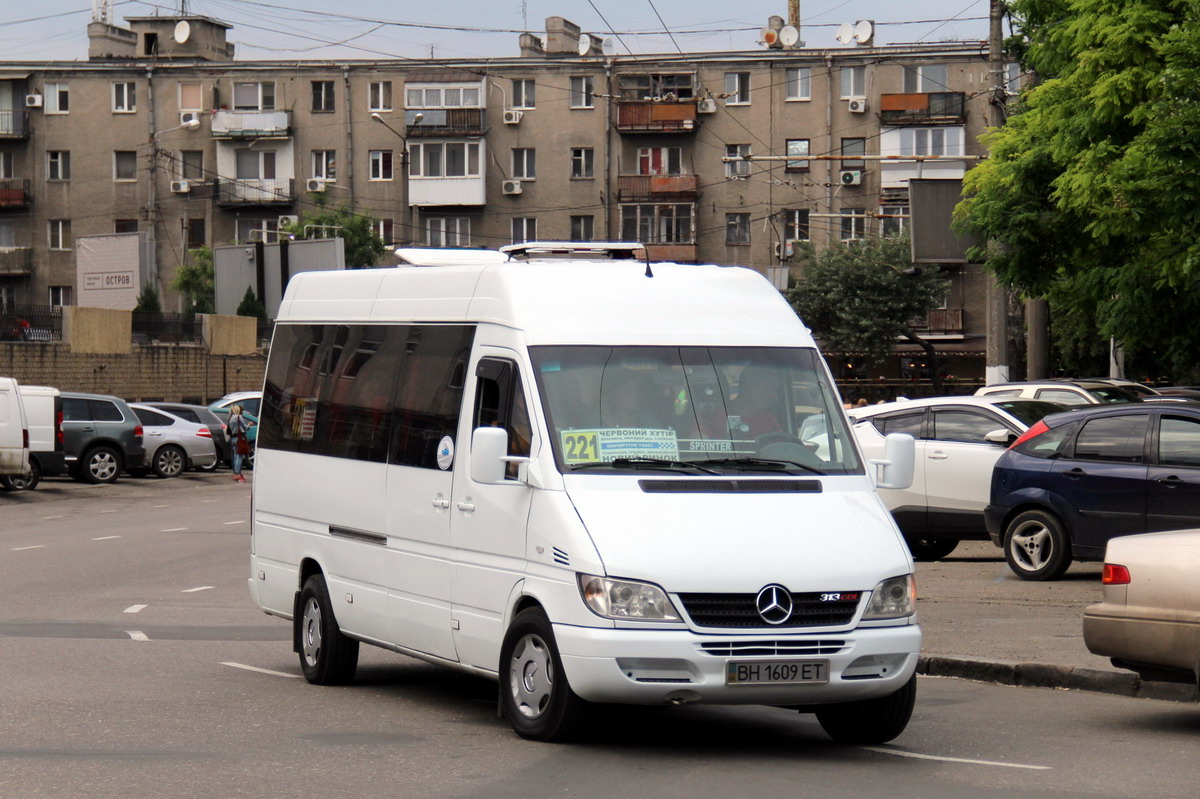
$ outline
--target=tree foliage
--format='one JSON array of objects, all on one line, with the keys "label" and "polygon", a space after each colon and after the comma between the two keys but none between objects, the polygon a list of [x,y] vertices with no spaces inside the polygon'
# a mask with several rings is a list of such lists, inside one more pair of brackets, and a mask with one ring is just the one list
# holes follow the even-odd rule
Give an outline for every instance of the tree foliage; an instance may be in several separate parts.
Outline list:
[{"label": "tree foliage", "polygon": [[375,233],[374,224],[379,220],[355,213],[345,206],[334,209],[319,204],[314,212],[303,215],[295,225],[285,226],[281,232],[298,238],[326,238],[336,236],[344,239],[346,268],[367,268],[377,265],[387,252],[386,243]]},{"label": "tree foliage", "polygon": [[137,312],[162,313],[162,308],[158,292],[154,285],[148,283],[141,290],[134,310]]},{"label": "tree foliage", "polygon": [[[1061,349],[1082,351],[1113,336],[1134,357],[1181,377],[1200,359],[1200,339],[1191,332],[1200,300],[1200,209],[1194,200],[1200,190],[1200,5],[1186,0],[1011,0],[1009,6],[1022,37],[1019,54],[1026,69],[1036,71],[1039,81],[1025,92],[1005,125],[986,136],[991,158],[965,176],[964,199],[955,213],[958,226],[989,239],[985,260],[1001,281],[1032,296],[1049,296],[1053,309],[1075,304],[1068,324],[1055,326]],[[1090,312],[1090,324],[1080,314]]]},{"label": "tree foliage", "polygon": [[266,320],[267,316],[265,308],[262,302],[260,301],[251,287],[247,287],[246,291],[237,309],[236,315],[253,317],[262,321]]},{"label": "tree foliage", "polygon": [[173,290],[183,295],[185,299],[185,311],[196,313],[215,313],[215,292],[213,254],[211,249],[206,247],[189,250],[189,262],[179,267],[171,286]]}]

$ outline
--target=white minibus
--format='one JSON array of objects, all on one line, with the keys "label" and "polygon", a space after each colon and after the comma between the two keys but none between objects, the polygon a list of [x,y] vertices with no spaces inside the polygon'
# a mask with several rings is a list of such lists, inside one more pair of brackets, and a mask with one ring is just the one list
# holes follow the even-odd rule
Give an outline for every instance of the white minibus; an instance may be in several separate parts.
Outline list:
[{"label": "white minibus", "polygon": [[811,335],[776,289],[754,270],[734,267],[561,260],[481,263],[304,273],[292,278],[279,311],[266,372],[254,482],[250,593],[263,611],[292,621],[294,648],[307,681],[324,686],[351,681],[362,642],[499,681],[501,709],[518,735],[537,740],[561,740],[579,731],[597,703],[659,705],[702,703],[774,705],[814,714],[834,740],[883,743],[902,733],[912,713],[919,643],[912,558],[874,486],[902,487],[912,480],[913,438],[895,435],[883,460],[863,462],[834,384]]}]

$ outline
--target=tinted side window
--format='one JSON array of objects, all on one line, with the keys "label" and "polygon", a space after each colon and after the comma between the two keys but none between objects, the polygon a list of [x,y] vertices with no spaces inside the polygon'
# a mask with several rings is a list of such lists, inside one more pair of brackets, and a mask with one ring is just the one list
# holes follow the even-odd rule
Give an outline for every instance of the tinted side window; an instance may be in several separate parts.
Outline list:
[{"label": "tinted side window", "polygon": [[143,425],[154,426],[169,426],[174,424],[175,420],[170,417],[164,415],[144,408],[133,408],[134,412]]},{"label": "tinted side window", "polygon": [[87,399],[64,397],[62,401],[64,421],[91,421],[90,412]]},{"label": "tinted side window", "polygon": [[238,403],[242,405],[244,412],[257,417],[259,415],[261,407],[261,400],[257,398],[249,398]]},{"label": "tinted side window", "polygon": [[437,445],[444,436],[456,437],[467,363],[474,334],[474,326],[445,325],[410,326],[402,351],[393,409],[394,426],[390,462],[401,465],[436,468]]},{"label": "tinted side window", "polygon": [[89,399],[87,401],[90,415],[92,420],[96,421],[111,422],[118,422],[125,421],[121,411],[112,401]]},{"label": "tinted side window", "polygon": [[1051,458],[1057,456],[1064,444],[1079,426],[1077,422],[1062,425],[1029,439],[1013,448],[1016,452],[1036,458]]},{"label": "tinted side window", "polygon": [[1164,416],[1161,421],[1158,451],[1158,462],[1163,465],[1174,465],[1194,467],[1200,467],[1200,420],[1191,418]]},{"label": "tinted side window", "polygon": [[1145,438],[1149,417],[1145,415],[1108,417],[1093,419],[1086,421],[1075,443],[1074,459],[1111,461],[1127,463],[1139,463],[1143,461]]},{"label": "tinted side window", "polygon": [[872,421],[881,434],[886,436],[891,433],[907,433],[918,439],[922,437],[922,429],[924,418],[924,410],[911,413],[897,414],[879,417]]},{"label": "tinted side window", "polygon": [[933,413],[933,438],[937,440],[976,443],[987,443],[986,434],[998,429],[1007,429],[1006,425],[994,418],[981,413],[959,410],[939,410],[935,409]]},{"label": "tinted side window", "polygon": [[[516,456],[529,456],[532,432],[520,374],[513,361],[487,358],[480,361],[477,368],[477,381],[473,427],[495,426],[506,429],[509,437],[508,454]],[[506,477],[513,478],[517,477],[517,464],[509,462],[506,466]]]},{"label": "tinted side window", "polygon": [[188,421],[200,424],[208,424],[201,421],[198,414],[194,410],[186,408],[171,409],[175,415]]}]

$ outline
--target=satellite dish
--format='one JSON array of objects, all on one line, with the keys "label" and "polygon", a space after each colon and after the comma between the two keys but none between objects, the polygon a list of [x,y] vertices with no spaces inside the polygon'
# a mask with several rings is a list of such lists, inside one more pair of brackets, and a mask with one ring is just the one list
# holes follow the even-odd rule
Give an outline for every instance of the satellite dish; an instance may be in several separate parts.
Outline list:
[{"label": "satellite dish", "polygon": [[611,37],[606,37],[601,40],[601,51],[606,56],[611,56],[615,55],[616,49],[615,40]]},{"label": "satellite dish", "polygon": [[854,34],[854,26],[848,23],[843,23],[837,27],[836,37],[837,41],[842,44],[848,44],[853,40]]},{"label": "satellite dish", "polygon": [[775,30],[768,27],[761,29],[760,35],[760,41],[769,47],[774,46],[778,40],[778,32]]},{"label": "satellite dish", "polygon": [[587,34],[585,33],[580,35],[578,43],[578,54],[581,56],[587,56],[590,52],[592,45],[592,38]]},{"label": "satellite dish", "polygon": [[187,42],[190,36],[190,23],[186,20],[179,20],[174,28],[173,36],[175,43],[182,44]]},{"label": "satellite dish", "polygon": [[859,20],[854,27],[854,39],[861,44],[869,43],[873,39],[874,25],[872,21],[864,20]]},{"label": "satellite dish", "polygon": [[796,27],[789,25],[782,28],[779,34],[780,42],[786,47],[791,47],[796,45],[799,40],[799,32]]}]

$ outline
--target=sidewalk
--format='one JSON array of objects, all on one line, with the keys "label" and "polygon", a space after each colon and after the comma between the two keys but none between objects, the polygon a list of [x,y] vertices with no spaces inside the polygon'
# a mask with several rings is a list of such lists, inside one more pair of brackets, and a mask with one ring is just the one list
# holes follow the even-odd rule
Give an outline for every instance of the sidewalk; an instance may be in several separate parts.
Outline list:
[{"label": "sidewalk", "polygon": [[1102,600],[1101,563],[1074,563],[1061,581],[1039,583],[1019,580],[1009,569],[1000,550],[988,542],[963,542],[947,560],[917,564],[918,615],[924,634],[919,673],[1017,685],[1081,689],[1131,696],[1194,702],[1198,696],[1193,686],[1143,681],[1132,672],[1113,667],[1106,658],[1090,654],[1082,640],[1082,618],[1085,607]]}]

